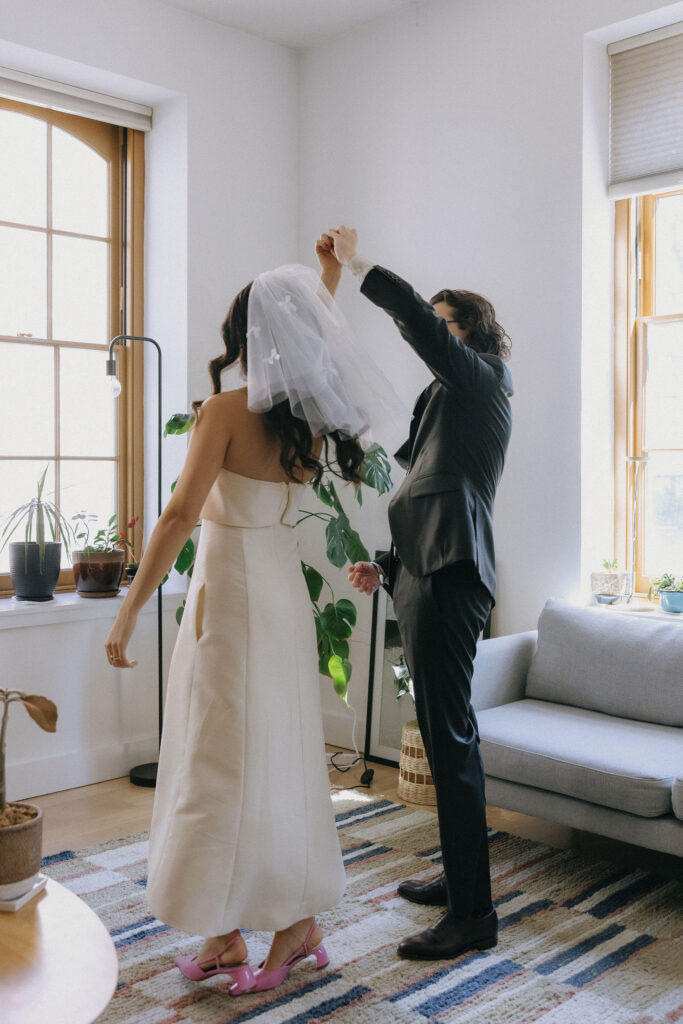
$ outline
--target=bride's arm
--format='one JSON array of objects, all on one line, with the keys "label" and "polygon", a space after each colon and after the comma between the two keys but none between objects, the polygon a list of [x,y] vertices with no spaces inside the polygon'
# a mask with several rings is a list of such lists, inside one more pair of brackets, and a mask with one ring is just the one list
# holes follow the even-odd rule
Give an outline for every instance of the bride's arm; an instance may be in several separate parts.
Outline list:
[{"label": "bride's arm", "polygon": [[230,442],[233,419],[232,410],[235,398],[230,392],[210,397],[202,406],[192,434],[183,468],[171,498],[154,528],[133,581],[123,602],[105,645],[110,662],[115,661],[117,667],[133,667],[137,662],[127,661],[126,648],[134,629],[140,609],[152,595],[174,562],[195,526],[201,509],[212,485],[224,461]]},{"label": "bride's arm", "polygon": [[315,251],[321,267],[321,281],[334,298],[341,277],[342,265],[337,259],[334,252],[334,240],[328,233],[323,233],[316,242]]}]

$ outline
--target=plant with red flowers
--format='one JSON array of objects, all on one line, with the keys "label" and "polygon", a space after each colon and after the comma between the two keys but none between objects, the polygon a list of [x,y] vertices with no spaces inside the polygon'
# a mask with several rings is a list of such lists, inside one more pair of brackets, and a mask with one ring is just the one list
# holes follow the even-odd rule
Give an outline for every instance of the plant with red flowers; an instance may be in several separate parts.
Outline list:
[{"label": "plant with red flowers", "polygon": [[[133,546],[121,531],[115,514],[110,517],[105,527],[97,531],[91,541],[91,525],[98,517],[82,511],[71,517],[74,524],[74,533],[77,541],[83,542],[81,550],[87,552],[109,552],[118,548],[122,550],[128,549],[133,554]],[[125,529],[132,529],[138,521],[140,517],[134,517]]]}]

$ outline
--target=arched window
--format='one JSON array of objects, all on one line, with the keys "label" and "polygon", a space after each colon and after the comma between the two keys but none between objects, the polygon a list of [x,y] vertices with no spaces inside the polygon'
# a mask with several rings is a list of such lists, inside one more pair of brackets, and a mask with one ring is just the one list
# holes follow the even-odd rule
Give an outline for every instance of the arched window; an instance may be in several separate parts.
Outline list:
[{"label": "arched window", "polygon": [[[141,333],[142,134],[69,114],[0,99],[0,315],[0,402],[4,425],[0,433],[0,519],[35,495],[36,483],[47,465],[45,494],[57,503],[66,519],[83,510],[96,515],[102,525],[116,512],[124,526],[134,515],[142,516],[142,439],[141,422],[142,356],[131,349],[118,354],[124,393],[115,403],[105,371],[107,343],[126,326],[128,333]],[[7,547],[0,555],[0,592],[11,593]],[[74,583],[64,554],[60,589]],[[141,518],[135,541],[139,551]],[[124,210],[124,195],[133,199]]]}]

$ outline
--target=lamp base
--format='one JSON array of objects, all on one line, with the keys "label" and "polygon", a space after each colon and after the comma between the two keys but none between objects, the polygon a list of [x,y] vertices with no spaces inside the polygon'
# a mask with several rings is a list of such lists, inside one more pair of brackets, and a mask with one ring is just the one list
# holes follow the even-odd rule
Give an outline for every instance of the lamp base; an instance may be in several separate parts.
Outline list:
[{"label": "lamp base", "polygon": [[153,788],[156,786],[157,772],[158,764],[155,762],[137,766],[131,769],[129,775],[130,782],[134,785]]}]

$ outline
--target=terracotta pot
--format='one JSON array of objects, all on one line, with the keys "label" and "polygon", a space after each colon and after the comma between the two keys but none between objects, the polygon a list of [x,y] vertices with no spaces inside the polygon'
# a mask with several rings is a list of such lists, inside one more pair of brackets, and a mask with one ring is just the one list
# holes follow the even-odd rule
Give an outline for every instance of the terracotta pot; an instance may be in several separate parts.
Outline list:
[{"label": "terracotta pot", "polygon": [[76,551],[72,553],[73,570],[78,592],[80,596],[88,598],[95,597],[113,597],[118,593],[124,566],[124,550],[116,549],[108,552],[94,551]]},{"label": "terracotta pot", "polygon": [[0,827],[0,899],[14,899],[26,892],[32,887],[40,871],[42,856],[42,835],[43,815],[41,809],[29,803],[22,803],[18,805],[35,809],[38,813],[34,818],[16,825]]},{"label": "terracotta pot", "polygon": [[60,542],[46,542],[43,564],[41,568],[39,544],[35,542],[26,542],[10,542],[9,548],[10,556],[10,569],[12,584],[17,600],[46,601],[52,600],[59,576],[62,546]]}]

